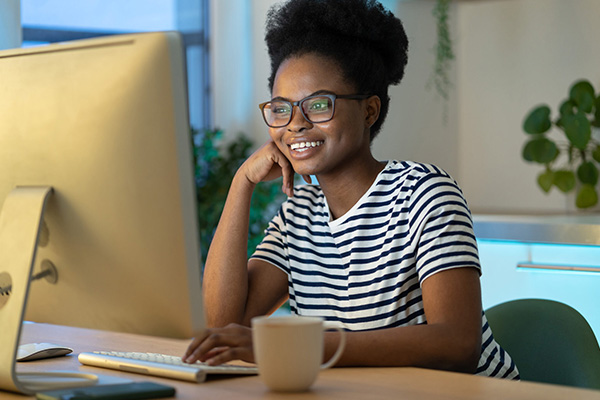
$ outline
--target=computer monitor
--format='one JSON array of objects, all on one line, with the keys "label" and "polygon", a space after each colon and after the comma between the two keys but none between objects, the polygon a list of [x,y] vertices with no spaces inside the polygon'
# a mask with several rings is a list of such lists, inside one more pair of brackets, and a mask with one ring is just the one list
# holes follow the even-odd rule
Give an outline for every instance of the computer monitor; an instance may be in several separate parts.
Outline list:
[{"label": "computer monitor", "polygon": [[[54,265],[59,276],[55,284],[41,279],[30,284],[24,320],[64,325],[180,338],[191,337],[203,327],[198,236],[190,132],[188,119],[184,58],[180,35],[171,32],[115,36],[0,52],[0,206],[16,187],[52,187],[43,215],[43,224],[33,270],[38,273],[42,265]],[[6,305],[19,296],[5,265],[0,265],[0,285],[13,291],[0,297],[0,318]],[[12,251],[11,237],[4,239],[4,254]]]}]

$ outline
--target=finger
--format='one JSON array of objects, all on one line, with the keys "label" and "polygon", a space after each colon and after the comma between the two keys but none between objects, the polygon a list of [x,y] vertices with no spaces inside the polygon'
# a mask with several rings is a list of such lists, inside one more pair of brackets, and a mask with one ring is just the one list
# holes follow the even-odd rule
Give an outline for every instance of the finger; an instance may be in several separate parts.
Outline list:
[{"label": "finger", "polygon": [[283,185],[282,189],[284,193],[290,197],[293,197],[293,184],[295,172],[292,166],[282,153],[281,159],[279,163],[282,171],[283,181]]},{"label": "finger", "polygon": [[196,338],[193,343],[195,346],[189,345],[192,350],[190,354],[188,354],[184,361],[188,363],[193,363],[199,360],[204,362],[207,358],[207,354],[210,354],[210,352],[223,347],[235,347],[251,345],[251,330],[248,328],[233,324],[231,324],[224,328],[213,329],[209,330],[209,334],[202,340],[198,340],[199,343],[197,344]]},{"label": "finger", "polygon": [[208,365],[218,365],[234,360],[242,360],[248,362],[254,362],[253,352],[251,346],[244,346],[242,347],[236,347],[230,348],[210,358],[205,361]]},{"label": "finger", "polygon": [[[194,352],[185,362],[194,362],[198,361],[205,362],[216,359],[218,363],[222,363],[232,360],[236,352],[230,349],[246,345],[246,341],[240,339],[240,335],[233,334],[215,333],[207,338]],[[228,345],[215,345],[215,343],[228,343]]]},{"label": "finger", "polygon": [[312,184],[312,177],[309,175],[302,175],[303,178],[306,183],[311,184]]},{"label": "finger", "polygon": [[224,352],[230,348],[228,347],[221,347],[210,350],[206,353],[203,357],[205,360],[210,359]]},{"label": "finger", "polygon": [[208,330],[202,335],[194,338],[186,350],[182,358],[184,361],[194,353],[194,352],[206,338],[208,334]]}]

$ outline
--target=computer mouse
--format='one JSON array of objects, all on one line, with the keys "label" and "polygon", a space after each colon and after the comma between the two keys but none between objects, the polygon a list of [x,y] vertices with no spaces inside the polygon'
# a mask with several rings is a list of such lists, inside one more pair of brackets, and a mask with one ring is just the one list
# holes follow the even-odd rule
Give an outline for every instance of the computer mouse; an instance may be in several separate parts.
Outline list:
[{"label": "computer mouse", "polygon": [[17,352],[17,361],[29,361],[54,357],[63,356],[73,352],[73,349],[63,346],[50,343],[29,343],[25,344],[19,345]]}]

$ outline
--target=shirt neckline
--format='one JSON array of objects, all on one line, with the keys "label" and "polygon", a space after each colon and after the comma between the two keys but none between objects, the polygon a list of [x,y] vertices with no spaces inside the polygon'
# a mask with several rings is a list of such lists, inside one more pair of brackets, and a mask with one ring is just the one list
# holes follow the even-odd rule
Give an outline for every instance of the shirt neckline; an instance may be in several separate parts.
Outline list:
[{"label": "shirt neckline", "polygon": [[344,223],[350,216],[354,215],[356,210],[361,206],[378,185],[382,174],[388,170],[392,166],[394,162],[393,160],[388,160],[385,166],[378,174],[372,184],[369,188],[353,206],[343,215],[334,220],[332,218],[329,206],[327,200],[326,196],[324,196],[324,201],[325,209],[327,213],[328,217],[328,223],[331,229],[335,228]]}]

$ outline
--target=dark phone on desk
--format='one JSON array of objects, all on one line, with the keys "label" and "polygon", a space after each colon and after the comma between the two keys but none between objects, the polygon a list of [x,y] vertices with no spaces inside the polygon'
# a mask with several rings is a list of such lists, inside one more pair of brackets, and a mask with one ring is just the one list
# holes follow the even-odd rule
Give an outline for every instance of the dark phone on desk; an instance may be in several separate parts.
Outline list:
[{"label": "dark phone on desk", "polygon": [[85,400],[90,399],[99,400],[108,399],[112,400],[129,399],[152,399],[170,397],[175,396],[175,388],[168,386],[151,382],[135,382],[131,383],[94,386],[56,390],[40,392],[35,395],[38,400]]}]

